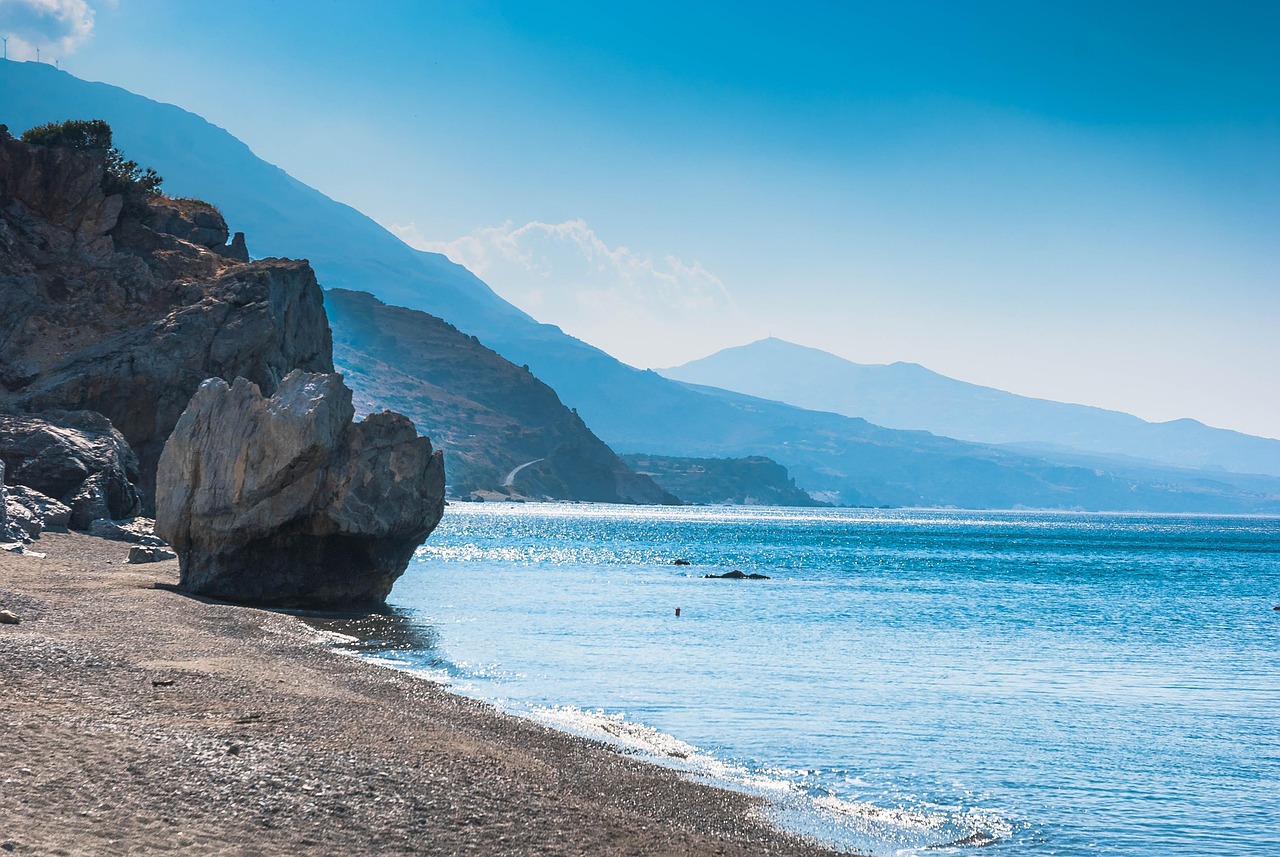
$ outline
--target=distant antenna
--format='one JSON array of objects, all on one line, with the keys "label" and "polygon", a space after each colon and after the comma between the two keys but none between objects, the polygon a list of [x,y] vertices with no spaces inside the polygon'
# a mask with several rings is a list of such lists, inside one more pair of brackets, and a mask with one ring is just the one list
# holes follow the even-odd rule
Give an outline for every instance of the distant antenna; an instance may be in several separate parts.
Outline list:
[{"label": "distant antenna", "polygon": [[8,37],[0,37],[3,41],[3,45],[4,59],[7,60],[7,47]]},{"label": "distant antenna", "polygon": [[40,60],[40,49],[38,45],[36,48],[37,57],[37,61],[39,64]]}]

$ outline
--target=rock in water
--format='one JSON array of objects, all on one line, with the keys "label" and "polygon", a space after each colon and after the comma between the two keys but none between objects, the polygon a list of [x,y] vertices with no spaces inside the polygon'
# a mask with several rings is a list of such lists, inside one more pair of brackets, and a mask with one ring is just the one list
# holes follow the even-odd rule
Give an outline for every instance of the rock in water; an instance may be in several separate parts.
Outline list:
[{"label": "rock in water", "polygon": [[351,393],[339,375],[292,371],[268,399],[257,385],[238,377],[232,385],[214,377],[202,383],[163,449],[157,474],[157,533],[179,553],[181,588],[220,599],[265,605],[325,607],[384,600],[414,552],[439,522],[443,512],[444,472],[442,457],[405,417],[385,411],[353,424]]}]

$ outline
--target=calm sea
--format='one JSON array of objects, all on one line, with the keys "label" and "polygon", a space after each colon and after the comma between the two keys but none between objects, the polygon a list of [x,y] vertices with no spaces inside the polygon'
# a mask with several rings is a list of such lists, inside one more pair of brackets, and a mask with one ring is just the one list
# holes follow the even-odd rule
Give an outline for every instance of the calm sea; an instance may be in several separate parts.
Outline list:
[{"label": "calm sea", "polygon": [[[1280,610],[1280,520],[1255,518],[970,512],[618,507],[582,505],[454,504],[393,592],[391,601],[421,633],[415,645],[381,654],[510,710],[611,742],[704,779],[767,796],[778,824],[847,848],[877,854],[964,853],[986,842],[983,853],[1017,855],[1280,855]],[[703,580],[703,576],[735,569],[769,575],[762,581]]]}]

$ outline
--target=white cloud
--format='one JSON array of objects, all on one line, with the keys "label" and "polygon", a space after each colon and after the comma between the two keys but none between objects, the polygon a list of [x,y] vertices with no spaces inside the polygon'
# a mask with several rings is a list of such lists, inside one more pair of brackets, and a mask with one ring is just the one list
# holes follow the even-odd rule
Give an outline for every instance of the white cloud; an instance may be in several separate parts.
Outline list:
[{"label": "white cloud", "polygon": [[0,0],[0,36],[8,37],[7,52],[10,60],[36,60],[39,48],[39,59],[50,63],[73,52],[92,37],[94,25],[94,8],[85,0]]},{"label": "white cloud", "polygon": [[512,224],[480,228],[453,241],[428,241],[413,224],[389,226],[391,231],[415,248],[441,253],[485,279],[499,294],[540,320],[554,324],[635,364],[664,365],[691,346],[700,355],[704,347],[698,342],[712,327],[723,326],[738,314],[723,281],[697,261],[687,262],[673,255],[658,256],[607,243],[582,219],[553,223],[534,221],[517,227]]}]

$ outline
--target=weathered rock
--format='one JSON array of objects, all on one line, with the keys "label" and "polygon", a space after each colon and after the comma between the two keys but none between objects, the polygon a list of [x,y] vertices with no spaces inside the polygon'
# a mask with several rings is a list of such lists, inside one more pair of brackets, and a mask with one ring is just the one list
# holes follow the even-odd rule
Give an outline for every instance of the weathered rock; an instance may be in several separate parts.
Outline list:
[{"label": "weathered rock", "polygon": [[70,527],[84,531],[96,517],[123,518],[137,514],[142,506],[142,498],[134,483],[139,479],[139,466],[134,453],[119,432],[100,414],[88,411],[50,411],[35,415],[0,415],[0,458],[7,466],[6,478],[13,485],[25,486],[70,508]]},{"label": "weathered rock", "polygon": [[177,555],[164,547],[143,545],[139,545],[130,548],[127,562],[136,564],[156,562],[175,559]]},{"label": "weathered rock", "polygon": [[6,609],[0,610],[0,624],[20,624],[20,618],[14,613]]},{"label": "weathered rock", "polygon": [[43,531],[66,532],[72,512],[69,507],[26,486],[12,485],[4,488],[5,498],[3,502],[8,522],[8,538],[27,539],[37,539]]},{"label": "weathered rock", "polygon": [[[155,468],[165,440],[200,383],[208,377],[246,377],[269,393],[289,370],[332,371],[332,347],[320,289],[308,263],[271,259],[247,264],[243,238],[219,250],[152,228],[120,207],[120,198],[102,196],[102,157],[94,153],[27,145],[0,129],[0,412],[35,413],[52,409],[97,411],[107,417],[137,453],[144,508],[152,504]],[[226,234],[209,209],[202,214],[174,214],[164,225],[206,243]],[[179,201],[158,204],[198,205]]]},{"label": "weathered rock", "polygon": [[382,601],[443,513],[444,473],[442,458],[406,417],[384,411],[352,424],[351,394],[339,375],[291,372],[268,399],[256,385],[241,377],[231,384],[216,378],[204,382],[182,415],[160,458],[157,491],[157,533],[177,551],[181,568],[180,585],[189,591],[231,601],[284,606],[323,606]]},{"label": "weathered rock", "polygon": [[705,574],[703,579],[754,580],[767,580],[772,578],[763,574],[755,573],[747,574],[737,569],[723,574]]},{"label": "weathered rock", "polygon": [[201,200],[158,198],[148,202],[148,212],[145,222],[152,230],[169,234],[212,250],[221,250],[227,243],[230,232],[225,220],[215,207]]},{"label": "weathered rock", "polygon": [[88,528],[88,533],[97,537],[136,544],[155,546],[164,546],[165,542],[154,534],[155,521],[151,519],[140,516],[125,520],[95,519]]}]

